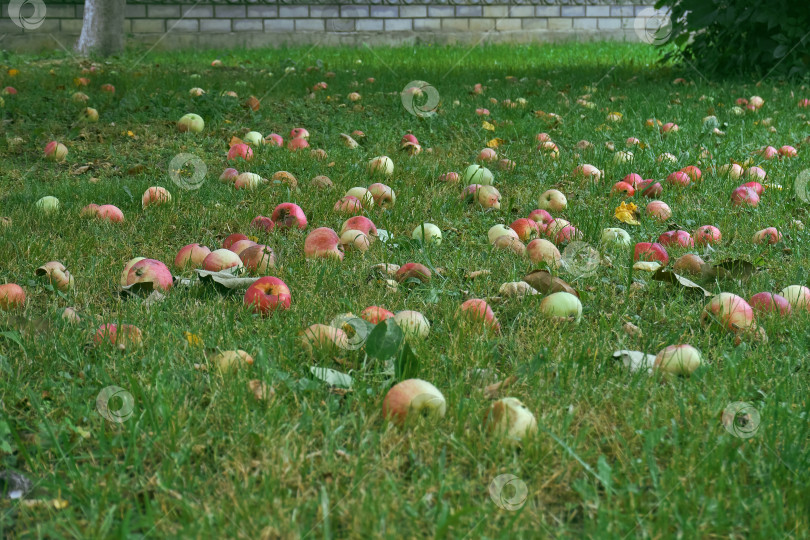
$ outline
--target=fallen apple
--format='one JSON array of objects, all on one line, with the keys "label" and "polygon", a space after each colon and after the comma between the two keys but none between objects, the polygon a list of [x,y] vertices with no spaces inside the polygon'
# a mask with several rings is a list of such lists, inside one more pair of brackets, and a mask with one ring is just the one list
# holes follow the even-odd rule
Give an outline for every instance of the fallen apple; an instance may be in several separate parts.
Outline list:
[{"label": "fallen apple", "polygon": [[394,320],[402,330],[404,335],[409,338],[416,338],[423,340],[428,337],[430,330],[430,324],[425,316],[421,313],[417,311],[407,310],[396,312]]},{"label": "fallen apple", "polygon": [[717,320],[724,328],[735,332],[739,330],[746,330],[754,326],[754,322],[753,311],[750,305],[742,298],[736,295],[723,292],[713,297],[709,303],[705,306],[701,316],[701,321],[707,323],[713,319]]},{"label": "fallen apple", "polygon": [[339,237],[336,232],[329,228],[321,227],[314,230],[307,235],[304,246],[304,254],[307,259],[320,258],[343,260],[344,254]]},{"label": "fallen apple", "polygon": [[67,147],[63,144],[56,141],[51,141],[47,143],[44,149],[44,154],[46,158],[50,160],[59,162],[64,161],[67,156],[68,152]]},{"label": "fallen apple", "polygon": [[[394,163],[388,156],[379,156],[372,159],[368,162],[367,169],[370,175],[374,176],[378,175],[387,176],[392,176],[394,169]],[[376,196],[375,198],[375,204],[376,202]]]},{"label": "fallen apple", "polygon": [[177,127],[178,131],[182,132],[199,133],[203,131],[205,125],[203,118],[196,114],[188,113],[180,118],[180,119],[177,123]]},{"label": "fallen apple", "polygon": [[142,341],[142,332],[138,327],[130,324],[123,324],[119,325],[111,323],[100,325],[94,336],[94,342],[97,347],[104,344],[109,344],[114,346],[121,350],[132,347],[141,345]]},{"label": "fallen apple", "polygon": [[394,278],[397,282],[401,283],[409,279],[416,279],[426,284],[431,279],[432,275],[431,271],[425,266],[419,263],[410,262],[401,266],[394,274]]},{"label": "fallen apple", "polygon": [[54,287],[63,292],[65,292],[74,287],[74,278],[62,263],[54,260],[43,265],[36,269],[35,275],[39,277],[45,277],[48,282]]},{"label": "fallen apple", "polygon": [[361,312],[360,317],[372,324],[375,325],[383,321],[394,317],[394,313],[378,306],[369,306]]},{"label": "fallen apple", "polygon": [[602,244],[614,244],[624,246],[628,246],[632,243],[629,233],[623,229],[619,228],[606,228],[602,230],[601,237]]},{"label": "fallen apple", "polygon": [[810,311],[810,289],[804,286],[798,285],[792,285],[783,289],[779,294],[788,300],[793,310],[806,311]]},{"label": "fallen apple", "polygon": [[39,199],[36,203],[36,208],[40,211],[47,214],[55,212],[59,210],[60,206],[60,201],[56,197],[50,196],[46,196]]},{"label": "fallen apple", "polygon": [[667,204],[662,201],[653,201],[648,203],[645,209],[646,213],[650,216],[660,221],[667,221],[671,217],[672,213],[671,209]]},{"label": "fallen apple", "polygon": [[375,183],[370,185],[368,189],[373,196],[375,205],[384,208],[389,208],[393,207],[396,201],[396,196],[394,191],[387,185],[379,183]]},{"label": "fallen apple", "polygon": [[541,209],[553,212],[559,212],[563,210],[567,207],[567,200],[564,194],[555,189],[551,189],[544,192],[539,198],[538,207]]},{"label": "fallen apple", "polygon": [[536,434],[538,429],[536,418],[533,414],[520,400],[510,397],[495,400],[488,409],[483,421],[483,428],[492,435],[500,437],[505,437],[513,441],[520,441]]},{"label": "fallen apple", "polygon": [[149,206],[157,206],[171,202],[172,197],[169,191],[162,187],[158,186],[148,187],[142,197],[142,207],[145,208]]},{"label": "fallen apple", "polygon": [[580,321],[582,312],[582,305],[578,297],[570,293],[561,291],[553,293],[542,299],[540,306],[540,311],[547,317],[557,321],[565,321],[572,320],[577,323]]},{"label": "fallen apple", "polygon": [[22,308],[24,306],[26,297],[25,292],[22,287],[14,283],[8,283],[6,284],[0,285],[0,308],[6,311],[18,308]]},{"label": "fallen apple", "polygon": [[467,167],[462,174],[462,181],[466,184],[493,185],[494,177],[491,171],[485,167],[476,164],[472,164]]},{"label": "fallen apple", "polygon": [[339,350],[347,350],[349,343],[349,339],[344,330],[323,324],[313,324],[300,333],[300,342],[304,350],[310,355],[314,353],[333,354]]},{"label": "fallen apple", "polygon": [[758,244],[766,243],[769,244],[775,244],[782,240],[782,234],[774,227],[769,227],[758,231],[753,235],[752,239],[753,243]]},{"label": "fallen apple", "polygon": [[254,282],[247,290],[244,296],[244,305],[252,307],[254,313],[259,313],[262,317],[266,317],[278,309],[284,310],[289,309],[291,302],[291,295],[290,290],[286,284],[280,279],[272,276],[265,276]]},{"label": "fallen apple", "polygon": [[429,382],[419,379],[407,379],[393,386],[387,393],[383,402],[383,417],[399,426],[403,425],[408,417],[423,415],[428,415],[441,418],[445,415],[447,406],[445,398],[439,390]]},{"label": "fallen apple", "polygon": [[239,256],[235,253],[227,248],[218,249],[207,255],[203,261],[203,269],[207,271],[212,271],[216,272],[232,268],[238,269],[242,269],[244,266]]},{"label": "fallen apple", "polygon": [[557,268],[561,262],[561,255],[557,247],[551,242],[545,239],[538,238],[531,241],[526,247],[526,251],[530,260],[536,264],[544,263],[550,268]]},{"label": "fallen apple", "polygon": [[208,248],[197,243],[193,243],[185,246],[179,250],[174,261],[174,266],[179,270],[183,270],[190,266],[193,268],[201,268],[204,260],[212,251]]},{"label": "fallen apple", "polygon": [[669,258],[664,246],[659,243],[640,242],[636,244],[634,250],[634,261],[647,261],[658,262],[665,266],[669,263]]},{"label": "fallen apple", "polygon": [[256,244],[243,250],[238,254],[245,268],[255,274],[262,274],[267,272],[271,269],[275,268],[275,255],[272,249],[268,246],[260,244]]},{"label": "fallen apple", "polygon": [[301,230],[305,229],[308,223],[307,217],[301,207],[293,203],[282,203],[275,207],[271,215],[271,219],[279,228],[287,229],[296,227]]},{"label": "fallen apple", "polygon": [[665,348],[658,353],[655,359],[653,366],[657,370],[676,375],[689,376],[702,364],[702,357],[699,351],[690,345],[672,345]]},{"label": "fallen apple", "polygon": [[790,301],[786,298],[778,294],[774,294],[769,292],[761,292],[752,296],[749,301],[749,304],[756,313],[772,313],[778,311],[780,315],[785,316],[791,314],[792,308]]},{"label": "fallen apple", "polygon": [[496,334],[500,333],[500,325],[492,309],[485,300],[479,299],[469,299],[461,304],[459,311],[459,316],[465,320],[475,325],[482,326],[493,333]]},{"label": "fallen apple", "polygon": [[532,219],[524,218],[519,218],[510,225],[510,228],[516,232],[521,241],[529,241],[539,236],[540,230],[538,223]]},{"label": "fallen apple", "polygon": [[156,290],[166,292],[173,287],[173,277],[170,271],[166,265],[160,261],[153,259],[141,259],[131,266],[127,274],[126,285],[129,286],[138,283],[152,283],[152,287]]},{"label": "fallen apple", "polygon": [[429,223],[423,223],[415,228],[412,233],[412,238],[419,241],[421,243],[429,243],[437,246],[441,244],[442,240],[442,232],[435,224]]},{"label": "fallen apple", "polygon": [[702,246],[720,243],[722,236],[719,229],[710,225],[704,225],[697,229],[694,235],[694,241],[696,245]]}]

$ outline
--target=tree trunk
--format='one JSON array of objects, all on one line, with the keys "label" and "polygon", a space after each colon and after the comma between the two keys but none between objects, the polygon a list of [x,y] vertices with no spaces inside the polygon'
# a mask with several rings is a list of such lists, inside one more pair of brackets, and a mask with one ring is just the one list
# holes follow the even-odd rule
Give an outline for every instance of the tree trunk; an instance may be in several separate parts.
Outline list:
[{"label": "tree trunk", "polygon": [[82,30],[75,49],[81,55],[86,56],[92,53],[106,56],[120,52],[124,47],[125,0],[85,0]]}]

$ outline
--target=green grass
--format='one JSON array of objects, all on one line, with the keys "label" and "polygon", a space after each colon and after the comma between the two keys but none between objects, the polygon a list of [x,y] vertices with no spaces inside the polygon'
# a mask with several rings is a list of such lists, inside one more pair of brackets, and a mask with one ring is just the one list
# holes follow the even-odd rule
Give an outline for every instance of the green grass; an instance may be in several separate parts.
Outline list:
[{"label": "green grass", "polygon": [[[569,197],[565,216],[597,247],[602,227],[624,226],[636,242],[653,240],[668,229],[718,225],[724,241],[711,252],[696,249],[708,262],[743,258],[764,267],[746,280],[705,283],[707,290],[749,296],[810,282],[810,233],[793,222],[807,222],[809,205],[794,197],[794,177],[810,165],[808,114],[795,106],[810,90],[776,81],[709,81],[694,70],[655,66],[655,52],[636,45],[572,44],[538,47],[302,49],[130,54],[100,65],[85,91],[101,117],[96,125],[75,122],[83,106],[70,101],[81,66],[71,57],[5,56],[2,79],[20,92],[5,99],[0,159],[0,214],[11,218],[12,226],[0,229],[0,281],[22,284],[28,297],[24,311],[7,314],[0,341],[0,468],[22,471],[36,483],[30,498],[67,500],[63,510],[0,500],[0,536],[10,538],[298,538],[369,537],[808,538],[810,479],[808,376],[810,315],[759,319],[770,340],[734,346],[734,335],[699,324],[703,298],[629,269],[630,252],[606,248],[613,263],[580,280],[561,272],[581,293],[584,312],[580,325],[549,322],[539,311],[539,298],[493,305],[503,334],[489,339],[459,325],[454,315],[464,298],[494,296],[502,282],[519,280],[533,267],[529,261],[487,246],[488,228],[527,216],[544,190],[556,187]],[[277,252],[277,275],[292,289],[292,308],[261,320],[243,307],[241,295],[224,296],[206,288],[173,289],[165,301],[151,306],[116,294],[125,261],[140,255],[171,263],[179,247],[195,241],[215,249],[232,232],[248,232],[251,219],[287,200],[301,205],[310,221],[307,231],[256,235]],[[371,305],[422,311],[431,321],[430,337],[412,344],[419,361],[418,376],[435,384],[447,398],[447,415],[436,423],[419,419],[402,429],[387,425],[380,408],[391,381],[382,364],[365,360],[362,350],[343,356],[310,358],[297,343],[300,330]],[[392,210],[370,209],[369,218],[401,240],[425,220],[445,231],[440,247],[374,244],[366,254],[348,253],[342,263],[304,260],[303,239],[315,226],[339,229],[343,220],[331,207],[350,187],[370,185],[366,160],[383,153],[394,158],[396,203]],[[311,146],[329,152],[325,162],[279,148],[261,147],[250,164],[236,167],[266,176],[285,169],[299,178],[299,192],[269,185],[248,193],[219,182],[230,138],[252,130],[285,136],[298,125],[309,129]],[[631,171],[662,181],[676,167],[655,162],[661,152],[675,153],[680,165],[700,164],[705,178],[683,190],[666,185],[662,199],[674,209],[670,224],[621,225],[612,215],[621,200],[609,187]],[[799,157],[760,164],[783,190],[768,190],[757,209],[735,210],[728,197],[738,182],[713,175],[708,168],[748,157],[764,144],[797,146]],[[505,140],[496,152],[518,163],[514,172],[495,171],[502,210],[484,211],[460,200],[461,186],[437,182],[440,173],[463,170],[493,136]],[[516,375],[506,394],[521,399],[537,417],[539,433],[516,448],[484,433],[480,421],[489,404],[483,386]],[[677,342],[700,348],[706,364],[689,378],[664,378],[629,372],[611,356],[615,349],[655,352]],[[372,263],[411,261],[445,269],[427,285],[392,293],[365,278]],[[245,349],[256,359],[253,366],[227,377],[194,368],[205,361],[203,349],[188,345],[184,331],[200,336],[206,348]],[[144,346],[124,352],[88,346],[99,324],[120,321],[142,328]],[[405,111],[398,92],[412,79],[431,82],[442,96],[438,116],[421,119]],[[184,191],[169,180],[168,163],[182,151],[202,158],[209,171],[200,190]],[[728,434],[720,420],[724,407],[736,401],[751,402],[762,418],[756,435],[745,440]],[[134,396],[134,416],[120,424],[107,421],[96,411],[96,396],[109,385],[121,386]],[[487,486],[499,474],[514,474],[529,490],[525,503],[515,512],[497,507]],[[76,277],[75,291],[59,294],[34,278],[35,268],[50,260],[61,260]],[[310,377],[311,364],[352,373],[355,388],[343,396]],[[118,205],[127,219],[115,226],[78,217],[88,203]],[[614,165],[605,141],[621,147],[630,135],[645,141],[633,164]],[[173,206],[141,209],[140,196],[151,185],[165,185],[174,197]],[[177,134],[174,123],[186,112],[200,113],[207,125],[201,135]],[[431,152],[409,158],[398,151],[399,139],[410,129]],[[756,94],[767,101],[760,113],[730,114],[735,99]],[[545,130],[561,148],[558,161],[537,154],[534,137]],[[605,169],[606,177],[596,185],[569,176],[583,162]],[[44,161],[41,148],[54,138],[69,146],[65,163]],[[780,245],[755,246],[750,236],[771,225],[785,234]],[[679,123],[680,133],[665,137],[643,125],[649,117]],[[257,402],[246,384],[258,378],[276,390],[271,402]],[[701,119],[711,113],[727,124],[723,138],[704,133]],[[33,206],[45,194],[61,199],[61,211],[44,217]],[[338,134],[357,130],[368,135],[359,149],[345,149]],[[321,173],[335,181],[335,190],[316,191],[308,181]],[[59,318],[64,307],[75,306],[83,321],[71,326]],[[248,95],[265,96],[257,113],[240,106]],[[557,112],[564,120],[556,127],[531,112]],[[528,99],[528,106],[511,109],[488,100]],[[478,107],[489,108],[495,132],[484,130]],[[642,338],[629,337],[621,328],[628,321],[642,328]],[[307,90],[321,80],[330,86],[310,99]],[[485,269],[492,273],[469,282],[464,272]],[[589,110],[574,103],[586,93],[597,107]],[[605,123],[609,111],[623,112],[623,123]],[[208,90],[201,99],[188,96],[192,86]],[[576,155],[581,138],[596,148]],[[483,96],[470,93],[475,82],[488,87]],[[489,380],[475,380],[475,369],[487,369]],[[114,96],[100,92],[103,83],[116,85]],[[345,99],[354,90],[363,96],[357,105]],[[86,164],[94,168],[74,175],[70,169]],[[772,117],[775,134],[760,123]],[[676,76],[694,84],[673,86]],[[699,160],[701,145],[713,155]],[[219,95],[233,89],[239,100]],[[209,67],[219,57],[226,67]]]}]

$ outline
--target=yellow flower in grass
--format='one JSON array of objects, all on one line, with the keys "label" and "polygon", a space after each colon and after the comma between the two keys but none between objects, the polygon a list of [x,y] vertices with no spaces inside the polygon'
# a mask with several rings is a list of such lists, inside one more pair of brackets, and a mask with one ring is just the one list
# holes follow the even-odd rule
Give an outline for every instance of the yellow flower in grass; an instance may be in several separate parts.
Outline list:
[{"label": "yellow flower in grass", "polygon": [[640,225],[640,223],[637,219],[638,213],[638,207],[633,203],[628,203],[622,202],[616,209],[614,214],[617,219],[622,222],[633,225]]}]

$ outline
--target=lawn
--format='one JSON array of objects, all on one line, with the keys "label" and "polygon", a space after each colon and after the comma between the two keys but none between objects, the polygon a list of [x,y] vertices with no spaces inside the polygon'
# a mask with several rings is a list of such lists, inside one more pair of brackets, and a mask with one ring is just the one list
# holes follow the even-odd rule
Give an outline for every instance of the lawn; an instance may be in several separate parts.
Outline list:
[{"label": "lawn", "polygon": [[[766,335],[725,329],[700,315],[714,293],[728,292],[749,300],[755,293],[810,285],[810,201],[796,195],[797,176],[810,166],[810,109],[796,106],[810,91],[799,82],[713,80],[693,69],[656,65],[653,49],[624,43],[532,47],[299,49],[129,54],[92,65],[64,55],[2,57],[2,86],[14,86],[16,95],[3,95],[0,187],[0,283],[18,283],[26,292],[25,306],[0,312],[0,469],[23,473],[33,484],[22,500],[0,491],[0,538],[312,538],[439,537],[462,538],[807,538],[810,530],[809,310],[799,305],[790,316],[756,311],[756,323]],[[564,192],[568,207],[551,213],[577,227],[591,257],[549,269],[579,293],[581,321],[551,319],[540,305],[547,293],[518,298],[499,295],[499,287],[548,266],[488,243],[489,228],[527,217],[548,188]],[[261,318],[243,303],[244,288],[227,293],[172,264],[181,247],[195,242],[215,250],[233,233],[242,233],[275,251],[275,267],[262,274],[281,278],[291,290],[291,306]],[[304,329],[371,306],[421,312],[431,323],[427,338],[410,334],[396,352],[383,350],[380,331],[353,346],[309,350],[301,344]],[[391,236],[363,251],[346,248],[343,260],[304,258],[305,237],[319,226],[339,231],[347,217],[333,208],[350,188],[388,184],[397,195],[393,207],[369,206],[362,213]],[[688,276],[706,291],[655,279],[652,272],[633,268],[633,245],[679,229],[693,233],[704,224],[718,227],[723,239],[712,246],[666,246],[671,262],[690,252],[706,262],[702,276]],[[446,398],[446,415],[411,415],[401,427],[383,416],[383,398],[404,377],[430,381]],[[485,208],[461,196],[466,183],[439,181],[444,172],[462,173],[488,144],[515,169],[490,164],[501,208]],[[626,349],[653,354],[675,344],[691,344],[703,357],[690,377],[629,369],[612,353]],[[121,272],[134,256],[164,261],[178,279],[163,300],[121,293]],[[254,145],[252,161],[228,161],[229,142],[252,131],[284,137],[299,126],[308,129],[310,148],[326,150],[326,158],[270,145]],[[494,398],[517,397],[536,416],[537,430],[516,441],[483,422]],[[645,213],[648,197],[613,192],[611,186],[633,172],[660,182],[672,216],[664,223]],[[731,194],[743,182],[720,171],[733,162],[767,173],[759,206],[733,206]],[[250,222],[286,201],[302,207],[308,227],[259,231]],[[371,271],[374,264],[413,262],[431,269],[430,281],[404,280],[395,289]],[[498,334],[459,316],[459,306],[469,298],[488,299],[501,328]],[[217,179],[228,166],[266,178],[288,170],[299,184],[262,182],[251,190]],[[103,323],[136,325],[143,339],[122,349],[93,338]],[[76,279],[64,292],[34,273],[48,261],[61,261]],[[402,89],[419,79],[434,87],[414,102],[431,114],[411,114],[403,104]],[[117,205],[125,219],[116,223],[79,214],[89,203]],[[221,370],[215,354],[241,348],[254,363]],[[680,187],[665,179],[688,164],[701,168],[703,178]],[[410,239],[422,222],[437,224],[443,235],[440,245]],[[141,196],[152,185],[170,190],[172,203],[142,207]],[[765,145],[796,147],[798,156],[766,160],[755,152]],[[311,366],[332,368],[353,378],[334,386],[316,378]],[[188,112],[204,118],[202,133],[180,133],[175,123]],[[385,154],[395,163],[392,176],[372,176],[368,160]],[[192,154],[204,164],[190,182],[191,168],[169,166],[177,154]],[[602,241],[603,228],[623,228],[632,237],[628,246]],[[614,213],[622,202],[638,205],[638,224],[623,223]],[[124,416],[112,419],[97,398],[111,385],[124,390],[107,405]],[[47,160],[43,148],[53,139],[67,146],[65,161]],[[754,244],[754,233],[773,226],[783,235],[776,244]],[[399,148],[404,133],[415,134],[423,152],[411,156]],[[542,131],[558,146],[559,157],[536,149]],[[737,98],[763,97],[759,110],[735,109]],[[36,202],[47,195],[60,199],[58,211],[44,212]],[[605,172],[596,180],[573,173],[583,163]],[[664,133],[647,119],[677,123],[680,131]],[[722,415],[742,401],[747,411],[731,422]],[[358,130],[358,148],[348,148],[341,136]],[[335,187],[320,189],[310,180],[328,175]],[[98,109],[98,123],[81,119],[85,107]],[[66,307],[75,308],[79,322],[62,318]],[[259,99],[258,110],[243,106],[250,95]],[[382,322],[377,329],[396,334],[397,325]],[[615,158],[625,149],[634,153],[631,162]],[[90,96],[86,103],[72,100],[75,91]],[[435,88],[439,105],[424,104]],[[703,118],[714,115],[720,135]],[[706,271],[724,262],[729,272]],[[657,159],[670,152],[678,163]]]}]

